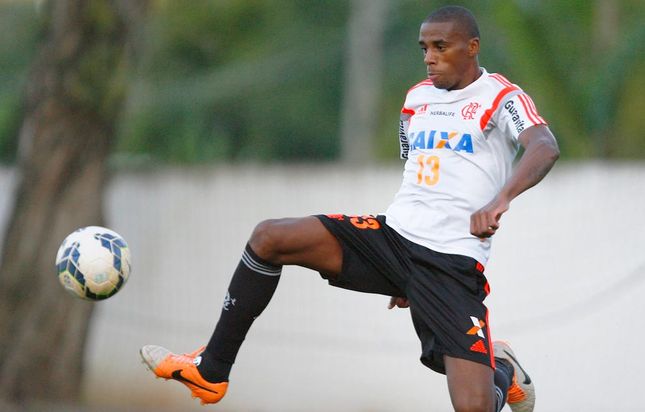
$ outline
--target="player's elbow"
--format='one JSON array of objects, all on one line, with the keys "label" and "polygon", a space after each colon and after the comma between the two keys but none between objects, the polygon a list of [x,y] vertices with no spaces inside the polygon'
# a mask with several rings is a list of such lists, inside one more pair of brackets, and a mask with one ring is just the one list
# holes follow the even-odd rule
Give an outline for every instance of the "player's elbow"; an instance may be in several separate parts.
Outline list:
[{"label": "player's elbow", "polygon": [[559,159],[560,155],[560,151],[557,145],[557,143],[553,142],[553,143],[547,146],[546,155],[547,160],[552,164],[556,162]]},{"label": "player's elbow", "polygon": [[538,125],[525,130],[521,136],[520,134],[520,140],[524,146],[526,153],[531,153],[539,158],[546,164],[552,165],[559,159],[560,153],[557,141],[551,131],[546,126]]},{"label": "player's elbow", "polygon": [[556,140],[551,136],[545,136],[538,140],[539,150],[540,154],[544,161],[544,162],[552,165],[559,159],[560,155],[560,151]]}]

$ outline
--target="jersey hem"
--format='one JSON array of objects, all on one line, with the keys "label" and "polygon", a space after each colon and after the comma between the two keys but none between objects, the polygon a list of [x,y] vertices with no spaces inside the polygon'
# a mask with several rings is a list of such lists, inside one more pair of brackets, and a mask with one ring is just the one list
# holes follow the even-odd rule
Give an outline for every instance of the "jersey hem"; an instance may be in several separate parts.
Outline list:
[{"label": "jersey hem", "polygon": [[404,231],[400,226],[393,222],[392,218],[386,214],[383,215],[386,217],[385,223],[391,228],[404,238],[414,243],[440,253],[466,256],[474,259],[482,265],[486,266],[489,256],[476,252],[471,249],[461,248],[454,248],[446,247],[414,237]]}]

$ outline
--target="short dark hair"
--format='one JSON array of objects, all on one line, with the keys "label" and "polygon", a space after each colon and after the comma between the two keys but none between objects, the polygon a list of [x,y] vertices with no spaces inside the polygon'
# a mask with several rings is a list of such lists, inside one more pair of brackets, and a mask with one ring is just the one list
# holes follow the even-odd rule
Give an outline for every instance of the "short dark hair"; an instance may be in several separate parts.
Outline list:
[{"label": "short dark hair", "polygon": [[446,6],[440,8],[433,12],[425,18],[424,23],[435,22],[455,22],[459,29],[470,38],[480,37],[478,25],[474,16],[468,9],[460,6]]}]

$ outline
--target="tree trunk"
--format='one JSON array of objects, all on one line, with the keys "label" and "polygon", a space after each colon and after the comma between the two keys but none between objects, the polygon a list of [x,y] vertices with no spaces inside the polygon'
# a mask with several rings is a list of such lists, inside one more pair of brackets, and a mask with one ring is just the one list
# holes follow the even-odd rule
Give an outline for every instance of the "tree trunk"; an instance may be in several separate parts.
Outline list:
[{"label": "tree trunk", "polygon": [[115,124],[123,101],[125,86],[124,79],[129,53],[127,40],[133,23],[141,19],[146,0],[56,0],[47,3],[48,26],[43,44],[29,77],[23,122],[19,137],[19,177],[13,210],[4,239],[0,267],[0,398],[13,402],[32,399],[75,400],[79,394],[86,337],[93,304],[69,296],[58,283],[54,266],[55,253],[59,244],[66,235],[77,227],[103,224],[102,202],[106,176],[106,160],[115,139]]},{"label": "tree trunk", "polygon": [[348,26],[348,44],[346,52],[346,62],[341,127],[341,154],[343,161],[350,163],[365,163],[374,159],[374,152],[373,147],[379,112],[379,98],[382,90],[383,62],[383,39],[386,27],[388,4],[388,0],[352,0],[351,5],[351,14]]}]

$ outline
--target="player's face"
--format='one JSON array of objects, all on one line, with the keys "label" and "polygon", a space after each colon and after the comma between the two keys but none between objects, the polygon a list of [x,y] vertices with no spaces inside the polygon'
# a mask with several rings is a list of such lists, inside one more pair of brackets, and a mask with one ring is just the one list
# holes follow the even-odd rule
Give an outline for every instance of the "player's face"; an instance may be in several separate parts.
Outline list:
[{"label": "player's face", "polygon": [[448,90],[462,89],[473,81],[473,68],[477,69],[476,58],[479,48],[479,39],[475,38],[470,39],[463,33],[456,29],[454,22],[426,22],[421,25],[419,38],[419,42],[424,54],[424,62],[427,67],[428,78],[432,80],[435,87]]}]

